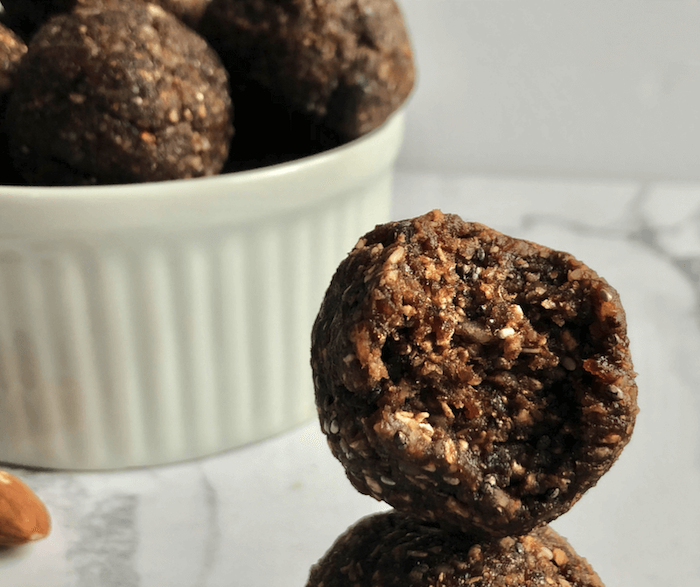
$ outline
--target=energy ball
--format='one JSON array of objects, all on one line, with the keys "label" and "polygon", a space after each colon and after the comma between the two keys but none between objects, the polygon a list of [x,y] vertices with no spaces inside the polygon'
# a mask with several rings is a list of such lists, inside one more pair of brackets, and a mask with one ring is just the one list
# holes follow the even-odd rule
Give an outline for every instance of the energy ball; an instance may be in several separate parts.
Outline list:
[{"label": "energy ball", "polygon": [[[297,111],[313,117],[315,121],[349,140],[364,134],[378,126],[406,99],[414,83],[414,68],[411,48],[401,13],[393,0],[212,0],[204,14],[199,29],[219,52],[231,75],[233,85],[256,86],[264,89],[275,103],[290,111]],[[259,119],[264,118],[264,113],[252,112]]]},{"label": "energy ball", "polygon": [[228,77],[218,57],[203,38],[158,6],[134,0],[112,1],[81,5],[72,12],[53,16],[36,33],[16,75],[16,86],[8,107],[10,146],[15,165],[30,184],[48,185],[128,183],[197,177],[219,173],[226,159],[231,136],[233,109],[228,86]]},{"label": "energy ball", "polygon": [[306,587],[532,587],[536,586],[569,587],[603,587],[603,583],[584,558],[578,556],[565,539],[547,526],[536,529],[528,535],[483,542],[470,535],[445,533],[435,524],[393,511],[370,516],[361,520],[339,537],[330,549],[312,569]]},{"label": "energy ball", "polygon": [[365,235],[336,270],[312,331],[312,366],[319,419],[333,453],[341,462],[353,487],[397,508],[452,529],[493,537],[524,534],[566,512],[613,464],[631,437],[637,412],[635,376],[629,350],[625,315],[617,291],[595,272],[569,254],[502,234],[485,226],[435,211],[414,219],[382,225]]}]

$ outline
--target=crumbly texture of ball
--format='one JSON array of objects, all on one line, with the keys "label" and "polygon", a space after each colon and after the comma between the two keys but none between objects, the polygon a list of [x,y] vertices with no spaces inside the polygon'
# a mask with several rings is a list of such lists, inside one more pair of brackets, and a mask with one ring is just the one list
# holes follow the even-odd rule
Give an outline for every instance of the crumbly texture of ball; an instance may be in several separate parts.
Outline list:
[{"label": "crumbly texture of ball", "polygon": [[[207,9],[199,29],[217,49],[230,72],[234,84],[258,84],[289,111],[298,111],[314,117],[316,124],[322,124],[347,139],[358,137],[378,126],[406,99],[414,83],[414,70],[411,47],[401,14],[394,0],[213,0]],[[253,111],[251,115],[260,119],[264,114]]]},{"label": "crumbly texture of ball", "polygon": [[395,512],[374,515],[363,519],[340,536],[330,549],[312,569],[306,587],[529,587],[540,586],[563,587],[603,587],[603,583],[587,562],[575,552],[565,539],[548,526],[541,527],[526,535],[484,542],[470,535],[446,533],[433,523]]},{"label": "crumbly texture of ball", "polygon": [[8,109],[10,144],[15,165],[29,183],[40,185],[126,183],[197,177],[219,173],[226,159],[233,130],[233,111],[226,72],[216,54],[203,38],[158,6],[134,0],[121,0],[81,5],[71,12],[54,16],[43,25],[33,38],[17,73],[16,84]]},{"label": "crumbly texture of ball", "polygon": [[382,225],[364,236],[340,265],[328,289],[312,332],[312,364],[318,414],[333,454],[341,461],[352,484],[360,491],[397,508],[462,531],[499,537],[524,533],[565,513],[611,466],[631,437],[637,412],[635,376],[629,351],[625,316],[618,294],[603,278],[569,254],[504,235],[485,226],[435,211],[414,219]]}]

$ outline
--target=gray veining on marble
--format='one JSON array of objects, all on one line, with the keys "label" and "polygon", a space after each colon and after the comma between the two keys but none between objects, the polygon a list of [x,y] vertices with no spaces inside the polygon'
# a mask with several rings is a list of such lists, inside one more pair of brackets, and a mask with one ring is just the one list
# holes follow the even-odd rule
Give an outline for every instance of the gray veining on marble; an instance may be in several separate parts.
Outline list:
[{"label": "gray veining on marble", "polygon": [[206,508],[206,524],[209,530],[203,537],[204,550],[199,575],[193,587],[206,587],[220,550],[221,536],[219,505],[219,499],[216,490],[209,479],[205,471],[199,466],[198,474],[200,479],[204,501]]},{"label": "gray veining on marble", "polygon": [[672,185],[644,191],[639,208],[644,227],[638,236],[640,241],[669,260],[686,278],[692,287],[695,295],[695,318],[700,321],[700,193],[689,185]]},{"label": "gray veining on marble", "polygon": [[137,519],[138,497],[134,495],[112,495],[91,504],[79,520],[79,540],[68,549],[66,555],[68,562],[76,572],[76,587],[93,587],[97,585],[104,587],[138,587],[141,583],[134,565],[134,558],[138,548],[139,538],[136,525]]},{"label": "gray veining on marble", "polygon": [[[602,182],[441,175],[400,171],[396,179],[394,217],[409,217],[437,207],[520,237],[572,252],[597,270],[619,290],[627,311],[633,355],[639,379],[641,413],[632,441],[612,470],[554,525],[587,557],[610,587],[655,587],[662,584],[697,584],[700,568],[695,546],[700,540],[700,511],[695,502],[700,479],[700,371],[697,367],[700,339],[700,186],[673,184],[644,185],[631,181]],[[25,548],[0,550],[0,585],[19,587],[303,587],[309,568],[351,522],[387,507],[355,492],[329,451],[315,421],[288,434],[235,451],[170,466],[97,473],[14,470],[45,499],[55,522],[50,538]]]}]

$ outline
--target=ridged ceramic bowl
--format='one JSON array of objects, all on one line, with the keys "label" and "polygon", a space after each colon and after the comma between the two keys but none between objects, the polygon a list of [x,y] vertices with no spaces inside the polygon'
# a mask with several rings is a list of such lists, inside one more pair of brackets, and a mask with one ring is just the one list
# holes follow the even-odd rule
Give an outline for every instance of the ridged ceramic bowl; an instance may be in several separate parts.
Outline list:
[{"label": "ridged ceramic bowl", "polygon": [[309,359],[310,330],[326,288],[338,263],[363,233],[389,218],[392,169],[403,135],[403,114],[396,114],[374,132],[341,147],[289,163],[209,178],[122,186],[41,188],[0,186],[0,462],[50,468],[103,469],[159,464],[199,457],[246,444],[297,426],[315,415]]}]

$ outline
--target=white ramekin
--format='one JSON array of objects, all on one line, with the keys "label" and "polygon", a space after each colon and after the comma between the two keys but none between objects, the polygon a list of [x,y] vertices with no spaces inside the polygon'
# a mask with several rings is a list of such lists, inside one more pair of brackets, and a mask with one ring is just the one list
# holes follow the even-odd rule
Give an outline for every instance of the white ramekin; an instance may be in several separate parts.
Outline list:
[{"label": "white ramekin", "polygon": [[403,116],[400,112],[375,131],[342,147],[289,163],[219,177],[122,186],[41,188],[0,186],[0,462],[39,467],[75,469],[105,469],[158,464],[194,458],[249,443],[294,427],[315,415],[309,359],[311,326],[333,271],[361,234],[389,218],[392,168],[403,136]]}]

